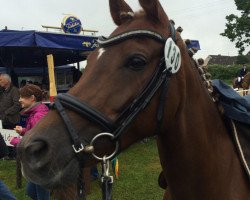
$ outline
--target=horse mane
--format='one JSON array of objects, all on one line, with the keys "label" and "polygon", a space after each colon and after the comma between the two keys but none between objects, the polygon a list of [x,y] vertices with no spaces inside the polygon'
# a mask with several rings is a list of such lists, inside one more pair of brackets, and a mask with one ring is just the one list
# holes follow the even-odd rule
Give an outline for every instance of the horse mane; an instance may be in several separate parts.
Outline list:
[{"label": "horse mane", "polygon": [[[204,86],[208,92],[209,95],[215,104],[221,116],[224,116],[224,109],[222,105],[220,103],[219,99],[219,95],[214,89],[212,83],[212,77],[210,73],[209,74],[207,66],[202,62],[200,64],[199,62],[200,59],[197,60],[197,62],[194,58],[190,57],[191,61],[192,59],[192,64],[197,70],[200,76],[200,78]],[[248,72],[249,74],[250,74],[250,72]],[[250,80],[250,75],[249,77]]]}]

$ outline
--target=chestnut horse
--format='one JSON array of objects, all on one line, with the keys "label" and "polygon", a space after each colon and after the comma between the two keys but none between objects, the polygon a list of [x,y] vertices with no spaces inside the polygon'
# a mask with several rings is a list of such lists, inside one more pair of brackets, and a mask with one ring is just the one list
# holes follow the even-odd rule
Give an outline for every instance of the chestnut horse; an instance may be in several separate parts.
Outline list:
[{"label": "chestnut horse", "polygon": [[[100,48],[98,48],[89,55],[85,72],[78,83],[72,88],[64,98],[59,99],[62,104],[56,105],[57,110],[53,110],[36,125],[22,140],[18,147],[18,152],[21,159],[24,176],[29,180],[49,188],[62,187],[76,182],[80,170],[79,163],[79,155],[85,158],[80,161],[87,167],[98,161],[88,151],[78,155],[72,148],[73,142],[77,152],[86,149],[92,138],[104,131],[117,129],[107,125],[112,124],[118,124],[122,134],[114,136],[119,143],[121,151],[136,142],[146,137],[157,135],[157,141],[163,176],[168,183],[169,193],[165,193],[164,199],[181,200],[245,200],[250,199],[250,185],[239,159],[230,135],[222,117],[202,81],[197,69],[190,58],[179,33],[171,33],[170,22],[158,0],[139,0],[142,10],[134,13],[124,0],[110,0],[110,7],[111,15],[117,27],[108,39],[100,40]],[[162,59],[164,52],[165,41],[176,34],[176,43],[181,53],[181,65],[179,71],[173,75],[167,84],[159,84],[163,87],[154,86],[160,82],[163,75],[155,76],[162,66]],[[115,142],[108,137],[102,137],[94,143],[94,154],[99,155],[110,155],[113,151]],[[145,95],[150,97],[145,99],[146,104],[142,106],[136,99],[143,99]],[[84,148],[79,148],[76,144],[78,134]],[[129,111],[138,112],[135,108],[139,103],[141,111],[132,116]],[[120,123],[119,119],[123,115],[132,117]],[[164,115],[159,124],[156,116]],[[71,104],[67,104],[66,98],[72,99]],[[149,84],[155,92],[148,91]],[[120,125],[129,124],[125,130]],[[151,83],[154,78],[155,85]],[[79,106],[84,112],[78,110]],[[164,91],[167,86],[168,92]]]},{"label": "chestnut horse", "polygon": [[[247,95],[248,93],[247,89],[248,90],[249,90],[250,82],[250,72],[248,72],[244,77],[240,86],[240,88],[243,88],[243,96]],[[237,78],[234,78],[232,82],[233,88],[237,88],[239,87],[237,83]]]}]

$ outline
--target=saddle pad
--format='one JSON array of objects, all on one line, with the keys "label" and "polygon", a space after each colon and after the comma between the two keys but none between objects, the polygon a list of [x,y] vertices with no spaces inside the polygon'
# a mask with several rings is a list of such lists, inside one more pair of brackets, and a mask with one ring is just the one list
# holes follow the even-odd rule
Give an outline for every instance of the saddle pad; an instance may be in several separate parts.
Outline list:
[{"label": "saddle pad", "polygon": [[231,124],[233,132],[233,137],[236,144],[237,149],[240,156],[240,159],[243,165],[245,170],[249,177],[250,179],[250,124],[246,124],[238,121],[235,121],[231,120]]},{"label": "saddle pad", "polygon": [[215,91],[219,94],[219,101],[222,106],[223,106],[225,113],[226,116],[231,119],[239,121],[245,123],[250,124],[250,99],[249,95],[243,97],[241,96],[229,86],[224,83],[220,80],[213,80],[212,83],[213,86]]}]

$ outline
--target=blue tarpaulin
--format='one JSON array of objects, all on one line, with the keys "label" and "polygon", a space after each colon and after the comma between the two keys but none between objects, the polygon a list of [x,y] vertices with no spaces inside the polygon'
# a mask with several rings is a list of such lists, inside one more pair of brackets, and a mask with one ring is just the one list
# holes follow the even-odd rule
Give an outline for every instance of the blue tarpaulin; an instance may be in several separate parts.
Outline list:
[{"label": "blue tarpaulin", "polygon": [[92,36],[74,35],[70,34],[54,33],[46,32],[28,31],[24,31],[2,30],[0,33],[0,66],[5,67],[24,67],[47,66],[47,60],[46,55],[53,54],[56,67],[57,66],[72,63],[78,62],[86,59],[87,55],[97,47],[97,42],[96,44],[97,37]]},{"label": "blue tarpaulin", "polygon": [[[42,76],[45,72],[46,76],[48,73],[48,69],[45,65],[44,68],[40,67],[33,67],[29,66],[31,67],[21,67],[23,68],[17,67],[12,69],[16,75],[17,74],[19,76]],[[55,72],[67,72],[69,73],[73,70],[71,69],[76,67],[75,66],[67,65],[62,65],[64,66],[59,66],[55,67]],[[0,73],[8,73],[8,69],[5,67],[0,67]]]},{"label": "blue tarpaulin", "polygon": [[220,80],[216,79],[212,81],[213,86],[216,92],[218,92],[220,96],[219,100],[225,111],[225,115],[230,118],[239,121],[243,123],[250,124],[250,95],[249,95],[242,97],[235,91],[229,86]]}]

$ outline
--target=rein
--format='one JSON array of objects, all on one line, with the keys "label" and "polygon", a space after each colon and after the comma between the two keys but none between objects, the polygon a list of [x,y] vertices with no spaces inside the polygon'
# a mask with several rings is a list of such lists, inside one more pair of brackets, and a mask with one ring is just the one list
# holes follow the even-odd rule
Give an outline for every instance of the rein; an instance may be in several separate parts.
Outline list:
[{"label": "rein", "polygon": [[[69,94],[59,94],[55,99],[53,106],[57,110],[64,122],[70,135],[73,144],[72,146],[79,162],[81,168],[83,166],[86,155],[91,153],[98,160],[102,161],[103,172],[102,175],[102,180],[103,200],[111,200],[112,198],[111,194],[112,190],[113,177],[109,173],[109,166],[108,162],[118,154],[120,146],[120,137],[127,129],[131,123],[137,116],[150,102],[153,97],[160,87],[162,88],[159,105],[157,111],[157,118],[158,130],[160,130],[161,124],[163,119],[165,102],[168,87],[168,83],[172,75],[171,71],[166,65],[165,60],[163,57],[148,83],[146,85],[143,90],[131,104],[123,111],[115,122],[112,121],[107,117],[89,105],[81,101]],[[71,121],[66,112],[65,108],[69,109],[88,119],[90,121],[98,125],[104,133],[101,133],[95,136],[90,142],[80,138],[77,131],[72,125]],[[158,33],[148,30],[135,30],[133,31],[127,32],[107,39],[103,37],[99,38],[98,42],[100,47],[107,47],[135,37],[144,37],[156,40],[164,44],[165,44],[168,38],[164,38]],[[110,137],[116,144],[115,152],[110,155],[101,158],[94,154],[94,142],[102,136]],[[174,26],[171,22],[169,26],[171,36],[174,42],[176,42],[176,34]],[[82,183],[80,184],[78,192],[79,199],[85,199],[85,195],[83,194]]]}]

